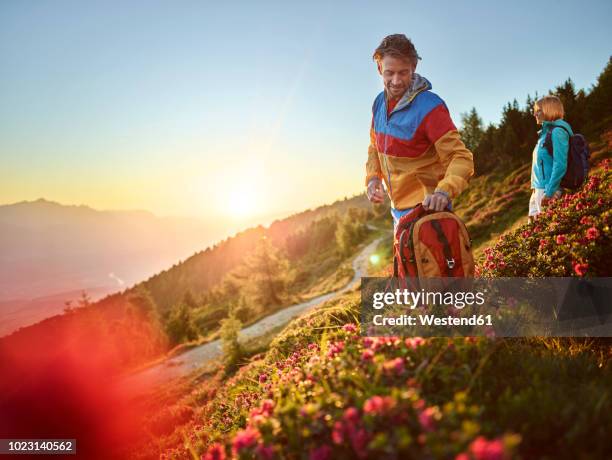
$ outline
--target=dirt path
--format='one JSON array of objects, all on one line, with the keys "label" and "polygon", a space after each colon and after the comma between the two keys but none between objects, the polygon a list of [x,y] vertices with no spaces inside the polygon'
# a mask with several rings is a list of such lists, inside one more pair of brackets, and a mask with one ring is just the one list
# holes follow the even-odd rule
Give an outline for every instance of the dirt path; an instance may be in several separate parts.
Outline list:
[{"label": "dirt path", "polygon": [[[172,379],[186,375],[210,361],[219,358],[222,354],[221,342],[219,339],[189,350],[177,356],[168,359],[156,365],[124,378],[120,384],[132,388],[141,388],[162,383]],[[366,276],[369,258],[374,252],[382,238],[378,238],[367,245],[354,260],[352,264],[354,275],[350,282],[343,288],[333,292],[319,296],[308,301],[296,304],[263,318],[259,321],[241,330],[239,340],[243,341],[260,336],[279,326],[287,323],[292,319],[335,296],[353,288],[360,282],[360,278]],[[369,226],[372,230],[377,228]]]}]

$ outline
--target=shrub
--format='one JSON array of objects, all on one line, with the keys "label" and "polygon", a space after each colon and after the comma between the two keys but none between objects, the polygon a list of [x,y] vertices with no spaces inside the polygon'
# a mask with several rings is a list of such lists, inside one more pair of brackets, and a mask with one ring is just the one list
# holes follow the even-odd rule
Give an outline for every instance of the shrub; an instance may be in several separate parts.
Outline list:
[{"label": "shrub", "polygon": [[483,277],[608,276],[611,272],[609,262],[612,251],[610,228],[612,224],[612,174],[607,161],[604,161],[602,170],[590,177],[582,188],[575,193],[567,194],[552,202],[544,212],[537,217],[533,224],[526,224],[501,237],[493,247],[485,249],[485,260],[476,270]]}]

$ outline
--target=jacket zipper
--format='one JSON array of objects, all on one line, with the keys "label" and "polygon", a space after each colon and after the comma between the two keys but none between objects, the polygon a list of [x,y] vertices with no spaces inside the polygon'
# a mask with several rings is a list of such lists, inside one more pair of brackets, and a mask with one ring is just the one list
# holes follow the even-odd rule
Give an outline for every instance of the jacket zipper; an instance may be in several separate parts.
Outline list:
[{"label": "jacket zipper", "polygon": [[545,178],[543,163],[543,160],[540,160],[540,164],[542,176],[543,181],[547,180]]},{"label": "jacket zipper", "polygon": [[[384,149],[383,156],[387,173],[389,188],[389,194],[392,201],[393,199],[390,173],[388,166],[387,159],[387,139],[389,122],[390,118],[397,108],[397,106],[388,114],[388,104],[385,93],[384,98],[384,107],[386,120],[385,125],[385,134]],[[402,109],[411,104],[414,99],[421,92],[425,90],[423,88],[414,94],[406,106],[402,107]]]},{"label": "jacket zipper", "polygon": [[[387,141],[388,129],[390,118],[396,110],[396,106],[389,114],[388,109],[388,102],[385,94],[384,99],[385,103],[384,107],[386,120],[385,123],[385,134],[384,149],[384,153],[383,157],[385,162],[385,168],[387,169],[387,173],[389,186],[389,194],[392,200],[393,199],[391,181],[390,172],[387,161]],[[398,103],[399,105],[399,100]]]},{"label": "jacket zipper", "polygon": [[391,115],[388,112],[388,103],[385,94],[384,96],[384,107],[386,120],[385,123],[384,148],[383,156],[387,173],[389,188],[389,194],[392,201],[393,199],[390,172],[388,165],[386,155],[387,157],[387,141],[388,131],[389,119]]}]

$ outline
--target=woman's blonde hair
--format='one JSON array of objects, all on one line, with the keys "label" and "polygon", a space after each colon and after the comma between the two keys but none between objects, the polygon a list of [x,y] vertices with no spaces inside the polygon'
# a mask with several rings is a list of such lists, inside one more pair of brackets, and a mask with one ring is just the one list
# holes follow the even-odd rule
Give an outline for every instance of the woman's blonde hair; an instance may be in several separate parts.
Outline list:
[{"label": "woman's blonde hair", "polygon": [[563,105],[561,101],[558,97],[554,96],[545,96],[538,100],[534,105],[534,112],[538,109],[542,110],[543,115],[543,119],[547,121],[552,121],[564,118],[564,109]]}]

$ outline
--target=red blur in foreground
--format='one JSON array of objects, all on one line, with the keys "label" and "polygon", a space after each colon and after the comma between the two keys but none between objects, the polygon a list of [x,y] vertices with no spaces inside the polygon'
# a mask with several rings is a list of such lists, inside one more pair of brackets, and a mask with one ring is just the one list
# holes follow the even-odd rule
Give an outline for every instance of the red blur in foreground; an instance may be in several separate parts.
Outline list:
[{"label": "red blur in foreground", "polygon": [[[135,404],[120,392],[114,382],[121,371],[126,349],[133,350],[143,346],[127,336],[109,335],[109,329],[97,324],[97,330],[93,331],[93,323],[87,320],[88,328],[82,320],[68,320],[59,316],[0,339],[0,438],[17,439],[76,439],[76,458],[99,459],[124,458],[125,454],[121,452],[126,446],[138,442],[138,412]],[[59,455],[60,458],[75,458],[75,455]],[[20,454],[19,459],[28,458]]]},{"label": "red blur in foreground", "polygon": [[2,375],[0,386],[0,438],[76,439],[77,458],[118,458],[120,449],[133,439],[136,432],[136,418],[128,402],[115,391],[105,365],[78,351],[68,349],[54,350],[43,360],[27,351],[2,348],[0,352],[0,371]]}]

